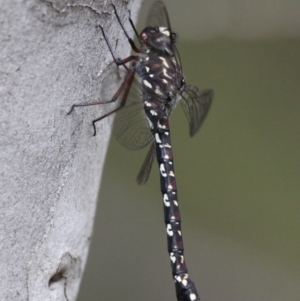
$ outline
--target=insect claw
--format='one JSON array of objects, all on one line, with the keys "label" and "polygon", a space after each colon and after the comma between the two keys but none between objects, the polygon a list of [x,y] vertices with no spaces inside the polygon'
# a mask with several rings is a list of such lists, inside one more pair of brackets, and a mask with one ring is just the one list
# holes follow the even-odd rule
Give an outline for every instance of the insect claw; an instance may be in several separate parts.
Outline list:
[{"label": "insect claw", "polygon": [[94,131],[93,136],[96,136],[96,127],[94,121],[93,123],[93,127]]},{"label": "insect claw", "polygon": [[99,28],[101,28],[102,31],[103,29],[102,25],[99,24],[94,27]]},{"label": "insect claw", "polygon": [[66,115],[70,115],[72,112],[75,106],[76,105],[72,105],[71,109],[68,111]]}]

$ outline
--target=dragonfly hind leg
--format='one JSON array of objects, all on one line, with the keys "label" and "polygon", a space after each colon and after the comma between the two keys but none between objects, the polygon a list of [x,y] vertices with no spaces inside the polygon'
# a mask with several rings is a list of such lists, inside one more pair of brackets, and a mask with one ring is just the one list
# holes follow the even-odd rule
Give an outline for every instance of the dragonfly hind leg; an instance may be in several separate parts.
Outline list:
[{"label": "dragonfly hind leg", "polygon": [[119,97],[123,91],[124,89],[124,92],[120,105],[115,109],[92,121],[93,129],[94,127],[94,132],[93,136],[97,135],[96,134],[96,130],[95,123],[112,114],[116,112],[122,108],[126,103],[128,94],[135,76],[135,71],[136,70],[132,69],[127,74],[124,80],[119,88],[111,100],[107,101],[98,101],[90,103],[84,104],[74,104],[68,112],[67,115],[70,115],[76,106],[77,107],[89,106],[107,104],[115,102]]}]

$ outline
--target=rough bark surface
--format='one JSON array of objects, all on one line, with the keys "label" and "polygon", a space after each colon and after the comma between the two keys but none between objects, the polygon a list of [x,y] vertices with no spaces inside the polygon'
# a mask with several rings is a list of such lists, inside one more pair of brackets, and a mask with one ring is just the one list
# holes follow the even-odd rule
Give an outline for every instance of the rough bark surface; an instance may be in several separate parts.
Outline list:
[{"label": "rough bark surface", "polygon": [[[97,136],[93,137],[91,120],[100,116],[103,111],[101,107],[91,107],[75,110],[70,116],[65,115],[73,103],[87,103],[98,99],[101,82],[99,74],[112,59],[97,24],[102,24],[113,41],[120,39],[116,49],[117,55],[124,57],[129,54],[130,49],[114,16],[110,1],[97,1],[81,2],[87,7],[82,7],[73,1],[43,1],[35,0],[21,1],[13,0],[0,2],[0,3],[0,78],[1,120],[1,164],[0,187],[1,192],[0,213],[0,248],[1,252],[0,269],[0,300],[31,300],[75,300],[86,261],[91,235],[101,174],[110,134],[111,119],[106,119],[97,125]],[[129,8],[134,20],[140,1],[114,1],[121,18],[127,18]]]}]

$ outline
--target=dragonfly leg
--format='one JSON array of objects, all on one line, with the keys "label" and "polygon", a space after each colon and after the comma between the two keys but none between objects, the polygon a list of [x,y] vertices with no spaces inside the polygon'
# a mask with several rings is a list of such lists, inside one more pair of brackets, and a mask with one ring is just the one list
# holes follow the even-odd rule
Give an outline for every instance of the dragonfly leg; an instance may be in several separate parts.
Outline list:
[{"label": "dragonfly leg", "polygon": [[107,101],[98,101],[90,103],[82,104],[74,104],[68,112],[67,115],[71,114],[75,107],[80,107],[98,105],[112,103],[116,101],[119,97],[124,89],[125,89],[123,97],[119,107],[104,115],[97,119],[93,120],[92,124],[93,124],[94,131],[94,135],[95,137],[96,133],[95,123],[100,120],[114,113],[124,106],[127,100],[127,97],[133,81],[135,73],[135,69],[133,69],[129,71],[124,80],[117,91],[114,95],[111,100]]},{"label": "dragonfly leg", "polygon": [[[144,51],[136,46],[132,38],[130,38],[130,37],[121,21],[116,9],[114,5],[112,3],[111,5],[113,6],[115,13],[115,14],[120,25],[123,31],[126,36],[131,47],[135,52],[139,53],[143,53]],[[140,42],[139,35],[137,33],[135,26],[134,26],[132,21],[130,17],[129,16],[129,20],[132,27],[135,33],[139,40]]]},{"label": "dragonfly leg", "polygon": [[[117,100],[124,88],[126,88],[125,89],[120,105],[115,109],[92,121],[94,132],[93,136],[97,135],[96,134],[96,130],[95,123],[112,114],[116,112],[122,108],[126,103],[129,92],[134,79],[135,74],[135,70],[133,69],[131,69],[126,76],[126,77],[116,93],[110,101],[104,103],[109,103],[114,102]],[[102,103],[101,102],[97,104],[104,104]]]}]

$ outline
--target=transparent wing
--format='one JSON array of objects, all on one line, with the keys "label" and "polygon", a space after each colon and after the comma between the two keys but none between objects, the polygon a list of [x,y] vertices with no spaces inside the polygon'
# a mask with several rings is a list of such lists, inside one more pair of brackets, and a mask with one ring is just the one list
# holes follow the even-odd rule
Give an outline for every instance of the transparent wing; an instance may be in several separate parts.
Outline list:
[{"label": "transparent wing", "polygon": [[198,87],[192,86],[187,86],[187,87],[182,96],[181,105],[184,111],[189,123],[189,132],[191,137],[195,135],[199,129],[205,118],[210,108],[213,96],[213,90],[209,89],[199,91]]},{"label": "transparent wing", "polygon": [[161,1],[156,1],[151,7],[149,10],[147,19],[146,20],[146,26],[161,27],[167,27],[171,32],[171,27],[167,10],[163,2]]},{"label": "transparent wing", "polygon": [[139,185],[144,185],[147,181],[149,177],[152,167],[154,158],[156,157],[155,143],[152,143],[146,156],[142,166],[140,170],[136,180]]},{"label": "transparent wing", "polygon": [[141,149],[147,146],[153,139],[144,111],[141,90],[141,86],[139,82],[135,79],[132,86],[129,94],[127,100],[126,104],[124,108],[117,112],[115,120],[113,129],[113,133],[119,143],[125,147],[131,150],[136,150]]},{"label": "transparent wing", "polygon": [[[126,148],[132,150],[136,150],[141,149],[148,145],[153,139],[144,111],[141,87],[141,85],[136,77],[128,94],[125,106],[116,113],[113,129],[113,133],[119,143]],[[101,75],[102,80],[101,99],[107,100],[111,99],[126,77],[127,71],[123,66],[117,68],[114,63],[111,63]],[[106,111],[112,110],[118,106],[124,96],[124,90],[119,97],[116,103],[107,106]]]}]

